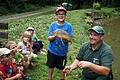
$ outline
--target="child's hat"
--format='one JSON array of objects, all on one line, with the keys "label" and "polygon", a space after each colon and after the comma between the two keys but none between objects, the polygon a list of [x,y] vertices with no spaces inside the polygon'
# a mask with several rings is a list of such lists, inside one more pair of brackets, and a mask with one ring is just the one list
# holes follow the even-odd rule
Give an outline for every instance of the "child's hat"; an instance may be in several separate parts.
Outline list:
[{"label": "child's hat", "polygon": [[65,11],[63,12],[67,13],[67,10],[62,6],[60,6],[56,8],[55,13],[57,13],[59,11]]},{"label": "child's hat", "polygon": [[29,31],[27,30],[33,30],[34,32],[34,28],[30,26],[31,27],[29,27],[25,30]]},{"label": "child's hat", "polygon": [[2,56],[2,55],[11,53],[12,50],[10,50],[7,48],[0,48],[0,56]]}]

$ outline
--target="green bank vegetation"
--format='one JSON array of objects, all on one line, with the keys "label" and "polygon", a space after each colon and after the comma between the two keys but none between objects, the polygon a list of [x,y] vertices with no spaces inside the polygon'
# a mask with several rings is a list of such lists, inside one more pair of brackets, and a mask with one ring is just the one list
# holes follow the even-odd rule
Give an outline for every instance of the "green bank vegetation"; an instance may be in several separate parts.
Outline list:
[{"label": "green bank vegetation", "polygon": [[[17,42],[19,42],[20,38],[20,35],[24,32],[27,27],[31,25],[32,27],[33,25],[36,31],[37,36],[44,42],[44,48],[47,49],[48,42],[47,35],[47,34],[50,24],[54,19],[54,14],[49,14],[47,15],[38,15],[24,18],[15,20],[11,20],[7,23],[9,23],[9,31],[8,29],[9,35],[9,40],[13,40]],[[90,28],[90,25],[86,24],[85,20],[87,9],[86,10],[80,9],[82,10],[78,10],[68,11],[67,17],[67,21],[71,23],[73,26],[74,37],[74,41],[70,45],[67,59],[68,61],[67,65],[68,65],[74,60],[76,53],[79,49],[80,45],[84,42],[88,40],[88,28]],[[30,70],[28,70],[28,74],[31,78],[31,80],[47,80],[47,72],[46,59],[46,55],[39,55],[39,56],[36,60],[36,66],[35,66]],[[82,71],[79,67],[79,69],[74,70],[71,74],[67,76],[67,80],[78,80],[81,75],[81,71]],[[54,76],[53,74],[54,80],[58,80],[59,78],[59,74],[57,69],[55,69]],[[108,13],[110,13],[115,9],[101,9],[104,11]]]}]

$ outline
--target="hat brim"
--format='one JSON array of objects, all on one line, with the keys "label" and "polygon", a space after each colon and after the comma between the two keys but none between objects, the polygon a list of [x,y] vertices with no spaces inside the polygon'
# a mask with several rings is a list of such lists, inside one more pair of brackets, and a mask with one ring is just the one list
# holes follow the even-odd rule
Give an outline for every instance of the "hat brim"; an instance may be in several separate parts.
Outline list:
[{"label": "hat brim", "polygon": [[63,12],[67,13],[67,11],[63,9],[58,9],[60,10],[56,10],[56,13],[60,11],[65,11]]},{"label": "hat brim", "polygon": [[90,29],[87,31],[93,31],[97,33],[98,34],[104,35],[104,33],[101,33],[94,29]]},{"label": "hat brim", "polygon": [[0,48],[0,56],[8,54],[12,52],[13,51],[6,48]]},{"label": "hat brim", "polygon": [[27,31],[31,30],[34,31],[34,29],[27,29]]},{"label": "hat brim", "polygon": [[25,30],[33,30],[34,32],[34,28],[33,27],[29,27]]},{"label": "hat brim", "polygon": [[11,50],[8,51],[3,54],[9,54],[13,51]]}]

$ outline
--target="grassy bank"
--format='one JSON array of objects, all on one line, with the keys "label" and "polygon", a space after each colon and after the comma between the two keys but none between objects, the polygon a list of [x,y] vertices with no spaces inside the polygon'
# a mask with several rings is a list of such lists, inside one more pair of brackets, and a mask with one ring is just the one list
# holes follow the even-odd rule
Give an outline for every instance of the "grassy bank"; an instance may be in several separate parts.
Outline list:
[{"label": "grassy bank", "polygon": [[[21,33],[25,30],[27,26],[30,26],[28,25],[34,26],[35,29],[38,37],[43,40],[43,41],[45,44],[44,48],[45,47],[47,49],[48,40],[47,39],[47,32],[49,28],[50,23],[54,20],[54,14],[50,14],[48,15],[44,15],[40,16],[40,15],[28,17],[23,19],[9,21],[9,39],[12,40],[16,40],[14,41],[19,42],[19,40]],[[85,14],[86,10],[74,10],[76,11],[72,11],[68,12],[67,19],[67,21],[71,23],[73,26],[74,36],[74,40],[72,44],[70,44],[70,47],[68,55],[68,64],[70,64],[73,60],[76,53],[79,49],[79,45],[85,41],[87,40],[87,33],[86,33],[89,26],[84,22]],[[46,55],[40,55],[37,60],[37,66],[33,68],[33,69],[29,71],[29,74],[32,80],[47,80],[47,72],[46,59]],[[80,72],[79,71],[81,70],[78,70],[74,71],[70,76],[69,75],[70,79],[67,80],[73,80],[78,78]],[[55,80],[58,80],[59,77],[57,76],[59,75],[57,70],[56,69],[54,74]]]},{"label": "grassy bank", "polygon": [[[13,20],[9,21],[9,40],[13,40],[17,42],[19,42],[20,34],[21,36],[22,32],[24,32],[27,27],[31,25],[32,27],[33,25],[36,31],[37,36],[46,44],[44,44],[45,46],[43,47],[47,49],[48,41],[47,36],[47,32],[49,28],[50,24],[54,19],[54,14],[49,14],[47,15],[41,15],[43,16],[39,15],[33,16],[21,19]],[[74,11],[69,11],[67,17],[67,21],[71,23],[73,25],[74,39],[73,43],[71,44],[70,45],[67,60],[68,58],[68,62],[67,65],[69,65],[74,59],[76,53],[79,49],[79,46],[84,42],[88,40],[88,29],[90,26],[85,23],[85,16],[86,18],[85,13],[89,10],[72,10]],[[37,59],[37,65],[30,70],[28,71],[29,75],[31,78],[31,80],[47,80],[47,72],[46,59],[46,55],[39,55],[39,57]],[[81,69],[76,69],[78,70],[74,70],[68,77],[67,75],[68,80],[78,80],[81,74]],[[59,75],[58,70],[55,69],[54,76],[53,74],[54,80],[58,80],[59,79]]]}]

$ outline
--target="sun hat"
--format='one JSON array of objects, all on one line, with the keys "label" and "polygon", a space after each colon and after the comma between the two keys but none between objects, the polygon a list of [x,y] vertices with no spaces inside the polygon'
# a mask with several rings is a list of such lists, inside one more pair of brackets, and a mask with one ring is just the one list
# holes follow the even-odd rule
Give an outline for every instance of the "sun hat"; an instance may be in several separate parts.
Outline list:
[{"label": "sun hat", "polygon": [[27,30],[33,30],[34,32],[34,28],[30,26],[31,27],[29,27],[25,30],[29,31]]},{"label": "sun hat", "polygon": [[63,12],[67,13],[67,11],[64,7],[60,6],[55,9],[55,13],[57,13],[59,11],[65,11]]},{"label": "sun hat", "polygon": [[5,55],[3,54],[8,54],[13,50],[9,50],[8,48],[0,48],[0,56]]},{"label": "sun hat", "polygon": [[94,31],[98,34],[100,34],[104,35],[105,31],[104,31],[103,27],[99,26],[93,26],[92,28],[87,31]]}]

